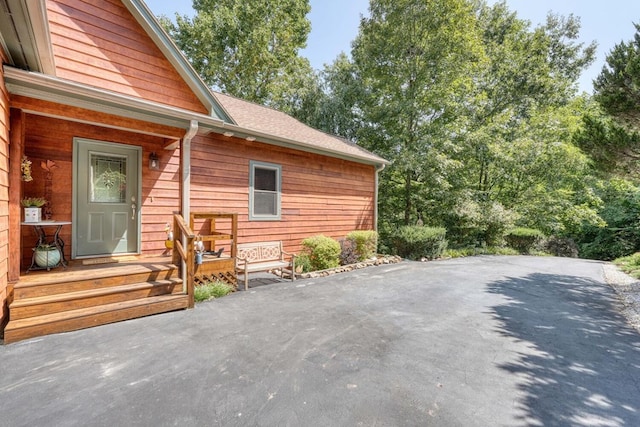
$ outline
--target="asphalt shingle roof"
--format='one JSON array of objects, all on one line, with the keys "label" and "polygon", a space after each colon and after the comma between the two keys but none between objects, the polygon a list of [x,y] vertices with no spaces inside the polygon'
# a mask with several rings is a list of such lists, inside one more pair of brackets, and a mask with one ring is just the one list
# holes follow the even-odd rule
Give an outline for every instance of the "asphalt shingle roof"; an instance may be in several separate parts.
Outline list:
[{"label": "asphalt shingle roof", "polygon": [[306,125],[285,113],[263,106],[224,94],[216,92],[214,96],[238,126],[298,143],[301,148],[312,148],[330,155],[349,158],[375,164],[387,164],[387,161],[363,148],[342,138],[320,131]]}]

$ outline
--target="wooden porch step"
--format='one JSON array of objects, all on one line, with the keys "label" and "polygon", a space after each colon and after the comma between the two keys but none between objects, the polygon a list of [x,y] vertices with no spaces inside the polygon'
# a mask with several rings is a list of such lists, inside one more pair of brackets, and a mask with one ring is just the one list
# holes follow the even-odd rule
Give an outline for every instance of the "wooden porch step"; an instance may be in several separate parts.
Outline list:
[{"label": "wooden porch step", "polygon": [[51,295],[17,299],[12,302],[10,306],[11,320],[16,320],[90,307],[161,295],[179,294],[183,293],[182,280],[177,278],[163,280],[84,290]]},{"label": "wooden porch step", "polygon": [[66,332],[150,315],[188,308],[188,295],[162,295],[84,308],[16,320],[11,319],[4,332],[4,340],[5,344],[39,336],[56,333]]},{"label": "wooden porch step", "polygon": [[29,274],[21,276],[20,281],[14,286],[14,300],[89,290],[126,285],[150,281],[172,280],[178,277],[179,273],[178,267],[172,264],[142,263],[140,264],[109,267],[92,266],[88,268],[63,270],[37,274]]}]

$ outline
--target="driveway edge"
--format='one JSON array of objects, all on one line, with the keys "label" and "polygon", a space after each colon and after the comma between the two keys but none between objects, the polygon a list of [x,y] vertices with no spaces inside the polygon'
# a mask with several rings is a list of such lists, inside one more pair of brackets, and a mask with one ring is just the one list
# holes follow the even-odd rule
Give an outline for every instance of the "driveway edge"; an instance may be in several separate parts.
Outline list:
[{"label": "driveway edge", "polygon": [[603,275],[605,280],[614,290],[617,294],[623,306],[622,313],[627,319],[630,325],[640,332],[640,281],[632,277],[621,271],[618,267],[613,264],[608,263],[603,265]]}]

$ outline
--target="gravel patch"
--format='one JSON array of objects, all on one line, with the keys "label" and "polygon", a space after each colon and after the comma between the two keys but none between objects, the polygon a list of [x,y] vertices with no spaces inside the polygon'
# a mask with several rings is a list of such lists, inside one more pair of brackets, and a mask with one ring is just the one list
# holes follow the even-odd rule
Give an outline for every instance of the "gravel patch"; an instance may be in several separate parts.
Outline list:
[{"label": "gravel patch", "polygon": [[631,326],[640,332],[640,281],[624,273],[616,266],[612,264],[603,264],[603,274],[606,281],[617,293],[622,304],[622,313],[627,319]]}]

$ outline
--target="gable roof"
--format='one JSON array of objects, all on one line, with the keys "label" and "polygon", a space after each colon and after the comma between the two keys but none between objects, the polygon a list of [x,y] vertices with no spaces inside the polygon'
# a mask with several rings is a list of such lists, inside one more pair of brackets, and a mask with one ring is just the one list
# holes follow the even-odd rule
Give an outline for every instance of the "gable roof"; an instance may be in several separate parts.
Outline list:
[{"label": "gable roof", "polygon": [[386,160],[347,140],[337,136],[331,135],[308,126],[289,115],[274,109],[236,98],[226,94],[215,92],[214,96],[226,111],[234,120],[238,126],[250,131],[255,131],[262,134],[271,135],[284,141],[291,141],[308,150],[329,154],[351,160],[358,160],[380,165],[389,164]]}]

